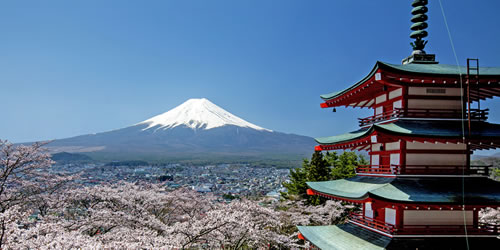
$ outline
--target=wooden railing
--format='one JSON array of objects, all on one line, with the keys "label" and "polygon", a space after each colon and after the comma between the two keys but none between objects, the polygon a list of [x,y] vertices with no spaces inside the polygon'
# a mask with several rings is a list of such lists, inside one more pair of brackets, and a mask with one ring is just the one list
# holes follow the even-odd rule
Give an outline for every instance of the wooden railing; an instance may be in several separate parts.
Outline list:
[{"label": "wooden railing", "polygon": [[446,235],[465,235],[466,233],[472,235],[498,235],[500,231],[500,226],[496,225],[483,223],[479,223],[478,225],[466,225],[468,226],[460,225],[405,225],[401,228],[394,230],[394,234],[405,235],[413,234],[418,235],[434,234],[435,235],[439,234]]},{"label": "wooden railing", "polygon": [[359,165],[357,169],[356,170],[357,173],[374,174],[401,174],[401,170],[399,165]]},{"label": "wooden railing", "polygon": [[393,235],[465,235],[465,233],[472,235],[498,235],[500,232],[500,225],[496,225],[484,223],[479,223],[475,225],[466,225],[468,226],[460,225],[405,225],[399,228],[394,225],[385,222],[367,217],[360,213],[355,213],[351,212],[349,215],[349,220],[351,221],[382,232]]},{"label": "wooden railing", "polygon": [[490,171],[488,170],[493,166],[472,166],[468,167],[464,166],[446,165],[408,165],[404,166],[396,165],[390,164],[392,165],[359,165],[356,169],[356,173],[361,174],[370,174],[393,175],[441,175],[474,175],[489,176]]},{"label": "wooden railing", "polygon": [[[398,108],[379,114],[371,116],[364,118],[358,118],[359,124],[361,127],[370,125],[376,123],[396,118],[430,118],[453,119],[462,119],[462,110],[458,109],[409,109],[405,110],[401,108]],[[481,109],[471,109],[470,112],[471,116],[471,120],[486,121],[489,113],[489,109],[479,110]],[[468,111],[464,109],[464,119],[468,119]]]},{"label": "wooden railing", "polygon": [[367,217],[362,214],[358,213],[352,213],[352,211],[349,215],[349,220],[366,226],[383,232],[385,233],[392,234],[394,230],[394,225],[389,224],[382,221],[377,220]]},{"label": "wooden railing", "polygon": [[359,124],[361,127],[370,125],[379,122],[392,119],[394,118],[403,117],[402,112],[403,114],[403,109],[396,109],[389,111],[379,114],[372,116],[371,116],[364,118],[358,118],[359,122]]}]

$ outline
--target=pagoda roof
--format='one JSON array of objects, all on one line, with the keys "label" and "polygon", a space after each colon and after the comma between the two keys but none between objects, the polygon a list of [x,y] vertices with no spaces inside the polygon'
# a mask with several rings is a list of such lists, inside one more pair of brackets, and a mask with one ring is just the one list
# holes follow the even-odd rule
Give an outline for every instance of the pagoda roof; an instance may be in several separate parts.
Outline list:
[{"label": "pagoda roof", "polygon": [[391,178],[383,178],[367,177],[357,176],[347,179],[342,179],[329,181],[317,182],[307,182],[308,186],[315,191],[330,195],[334,195],[337,197],[355,200],[363,200],[368,198],[368,192],[381,188],[394,180]]},{"label": "pagoda roof", "polygon": [[321,249],[383,249],[391,242],[391,238],[387,236],[383,236],[375,232],[354,225],[350,223],[340,225],[320,226],[298,226],[300,233],[310,242],[317,247]]},{"label": "pagoda roof", "polygon": [[500,240],[496,237],[464,237],[409,237],[400,238],[396,237],[392,238],[385,236],[364,228],[357,226],[351,223],[346,224],[325,226],[298,226],[300,233],[312,244],[321,249],[415,249],[469,249],[487,249],[499,244]]},{"label": "pagoda roof", "polygon": [[[368,198],[375,198],[403,203],[465,204],[470,205],[477,205],[500,204],[500,182],[495,181],[485,177],[408,177],[386,178],[367,176],[357,176],[347,179],[319,182],[307,182],[307,185],[316,192],[326,195],[342,199],[355,200],[364,200]],[[465,186],[465,198],[462,194]]]},{"label": "pagoda roof", "polygon": [[[389,69],[398,71],[406,73],[412,73],[430,75],[446,75],[450,76],[467,75],[467,66],[461,66],[445,64],[420,64],[416,63],[404,64],[393,64],[382,62],[377,62],[377,64],[380,64],[379,68]],[[480,67],[480,74],[486,76],[500,76],[500,67]]]},{"label": "pagoda roof", "polygon": [[[376,134],[380,134],[388,136],[395,136],[400,139],[415,140],[419,138],[427,138],[431,141],[434,140],[444,142],[453,139],[457,142],[461,141],[464,132],[468,138],[467,122],[446,120],[433,120],[401,119],[392,123],[384,124],[374,124],[369,127],[360,129],[352,132],[335,136],[315,138],[316,142],[323,146],[334,145],[340,145],[339,148],[331,148],[332,149],[340,149],[353,148],[350,144],[355,142],[367,145],[370,141],[370,136]],[[475,144],[478,144],[480,140],[484,140],[485,147],[495,148],[500,141],[500,124],[495,124],[479,121],[475,121],[471,123],[471,134],[470,138],[476,141]],[[328,147],[321,150],[331,150]],[[347,145],[342,148],[342,144]],[[464,129],[462,131],[462,124]]]},{"label": "pagoda roof", "polygon": [[[444,64],[419,64],[413,63],[402,65],[377,61],[370,73],[358,82],[343,90],[321,95],[319,96],[326,102],[322,104],[322,108],[338,106],[343,106],[370,107],[373,103],[363,99],[366,97],[372,97],[381,92],[380,86],[387,85],[397,85],[414,84],[418,86],[433,86],[442,87],[449,86],[458,87],[460,75],[463,79],[467,74],[467,67]],[[495,88],[493,91],[481,92],[479,96],[472,96],[473,100],[489,98],[499,95],[500,75],[500,67],[480,67],[480,81],[490,88]],[[384,76],[380,75],[377,78],[375,74],[384,72]],[[364,97],[358,93],[364,93]]]}]

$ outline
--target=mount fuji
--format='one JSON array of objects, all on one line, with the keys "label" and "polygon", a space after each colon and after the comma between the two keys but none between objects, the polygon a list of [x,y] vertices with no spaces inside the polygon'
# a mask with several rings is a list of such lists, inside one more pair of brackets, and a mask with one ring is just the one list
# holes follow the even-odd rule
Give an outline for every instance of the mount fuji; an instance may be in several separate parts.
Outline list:
[{"label": "mount fuji", "polygon": [[232,114],[206,99],[190,99],[169,111],[128,127],[101,133],[78,136],[70,138],[54,140],[48,146],[52,152],[80,152],[100,160],[129,160],[172,161],[214,159],[231,162],[251,160],[278,159],[299,160],[303,157],[309,156],[313,150],[315,143],[313,139],[309,137],[278,132],[255,125]]},{"label": "mount fuji", "polygon": [[229,125],[245,128],[250,128],[261,131],[273,132],[272,131],[255,125],[248,122],[230,113],[214,104],[205,98],[199,99],[190,99],[177,107],[167,112],[154,117],[137,124],[137,125],[146,124],[149,126],[142,130],[147,130],[153,128],[166,130],[165,129],[174,128],[178,126],[185,126],[195,130],[200,129],[204,129],[206,130]]}]

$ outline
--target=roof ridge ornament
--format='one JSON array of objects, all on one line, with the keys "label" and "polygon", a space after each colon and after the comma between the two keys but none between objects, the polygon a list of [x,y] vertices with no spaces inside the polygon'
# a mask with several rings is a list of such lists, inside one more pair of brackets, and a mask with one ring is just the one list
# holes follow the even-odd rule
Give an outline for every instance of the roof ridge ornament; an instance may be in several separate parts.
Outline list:
[{"label": "roof ridge ornament", "polygon": [[422,40],[429,35],[425,29],[429,26],[425,21],[429,20],[426,14],[428,12],[428,8],[426,6],[428,2],[427,0],[415,0],[412,4],[413,9],[412,9],[411,13],[413,16],[411,20],[414,24],[409,28],[414,31],[410,34],[410,38],[415,39],[415,41],[410,43],[413,49],[414,53],[418,51],[419,52],[425,54],[424,48],[428,41]]},{"label": "roof ridge ornament", "polygon": [[426,54],[424,49],[428,41],[422,39],[428,36],[428,32],[426,30],[428,26],[427,21],[429,17],[425,14],[428,12],[428,8],[425,6],[428,4],[428,0],[414,0],[411,5],[414,7],[411,12],[412,16],[411,21],[414,24],[409,28],[413,31],[410,35],[410,38],[415,39],[415,41],[410,43],[413,49],[412,55],[402,60],[402,64],[417,63],[435,63],[435,55],[431,54]]}]

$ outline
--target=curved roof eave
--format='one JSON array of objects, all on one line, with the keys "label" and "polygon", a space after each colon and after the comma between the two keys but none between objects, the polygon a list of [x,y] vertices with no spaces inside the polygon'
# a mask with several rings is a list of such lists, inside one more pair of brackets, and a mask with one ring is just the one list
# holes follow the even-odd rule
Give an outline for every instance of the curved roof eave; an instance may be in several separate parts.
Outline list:
[{"label": "curved roof eave", "polygon": [[307,185],[312,189],[318,192],[337,197],[358,200],[370,197],[398,202],[411,203],[420,203],[457,204],[463,202],[461,185],[464,184],[469,187],[465,197],[466,204],[477,205],[500,204],[500,182],[495,181],[485,177],[467,177],[464,179],[461,177],[451,177],[443,179],[438,177],[385,178],[365,176],[356,176],[351,178],[331,181],[317,182],[307,182]]},{"label": "curved roof eave", "polygon": [[[387,69],[393,72],[399,72],[415,74],[430,75],[452,76],[467,75],[467,67],[447,64],[419,64],[415,63],[405,64],[394,64],[383,62],[378,61],[377,63],[380,69]],[[500,67],[480,67],[480,75],[487,76],[500,76]]]},{"label": "curved roof eave", "polygon": [[315,141],[320,144],[325,145],[335,144],[340,143],[352,141],[357,139],[362,138],[372,133],[373,129],[373,125],[367,129],[362,129],[355,131],[335,136],[323,137],[318,138],[314,138]]},{"label": "curved roof eave", "polygon": [[321,249],[366,249],[368,250],[383,249],[392,242],[392,238],[364,228],[354,225],[351,223],[344,223],[346,224],[322,226],[297,226],[298,229],[303,236],[315,246]]},{"label": "curved roof eave", "polygon": [[[367,128],[340,135],[327,137],[315,138],[316,142],[322,145],[330,145],[351,142],[365,137],[369,135],[374,131],[381,132],[385,134],[389,134],[403,136],[407,136],[431,138],[462,138],[463,136],[460,121],[431,121],[409,120],[401,120],[393,123],[385,124],[375,124]],[[500,138],[500,124],[493,124],[485,122],[475,122],[471,125],[474,128],[472,136],[477,137]]]},{"label": "curved roof eave", "polygon": [[[391,182],[379,188],[371,190],[367,193],[371,197],[376,197],[397,202],[414,203],[440,203],[459,204],[464,202],[467,204],[474,205],[500,204],[500,182],[495,181],[485,177],[467,177],[469,178],[455,177],[442,178],[434,177],[423,177],[419,178],[396,178]],[[462,196],[462,184],[468,187],[465,197]]]},{"label": "curved roof eave", "polygon": [[328,94],[320,95],[321,98],[326,101],[334,98],[343,94],[344,93],[349,91],[359,86],[375,75],[375,74],[379,67],[379,63],[382,63],[378,61],[377,62],[369,74],[361,80],[356,83],[353,85],[345,89],[340,91],[334,92]]},{"label": "curved roof eave", "polygon": [[380,188],[392,181],[392,178],[383,178],[364,176],[356,176],[351,178],[328,181],[318,182],[305,182],[309,187],[314,190],[324,194],[336,196],[340,198],[345,198],[355,200],[361,200],[367,198],[370,191]]},{"label": "curved roof eave", "polygon": [[[319,96],[325,101],[327,101],[340,96],[345,93],[363,84],[369,79],[374,76],[378,69],[382,69],[387,70],[392,72],[396,72],[408,74],[427,75],[431,75],[450,76],[454,77],[467,74],[467,67],[463,66],[459,66],[446,64],[406,64],[404,65],[387,63],[385,62],[377,61],[375,65],[369,74],[365,77],[356,83],[349,87],[343,90],[326,94]],[[485,76],[496,76],[500,77],[500,67],[480,67],[480,75]]]}]

